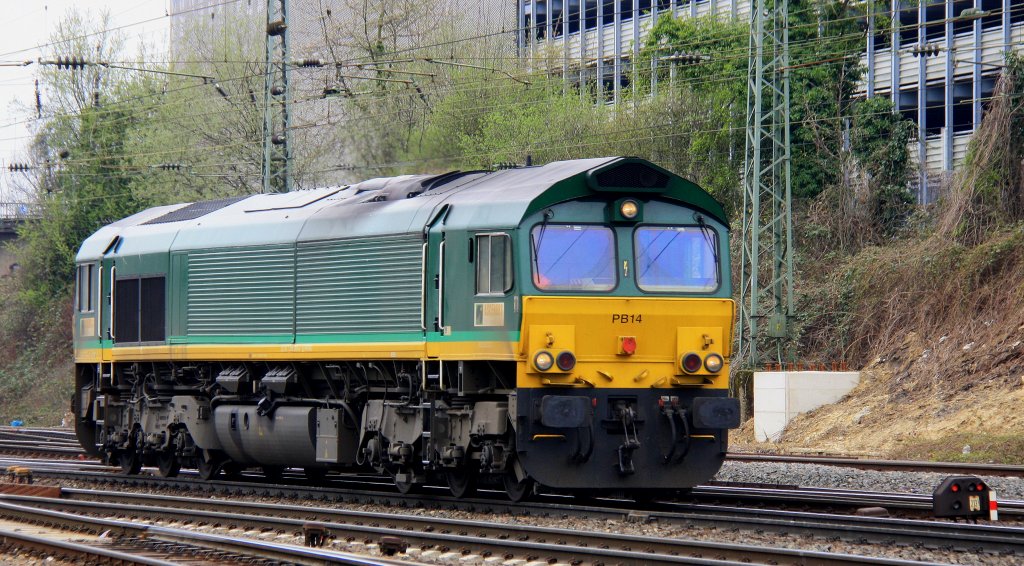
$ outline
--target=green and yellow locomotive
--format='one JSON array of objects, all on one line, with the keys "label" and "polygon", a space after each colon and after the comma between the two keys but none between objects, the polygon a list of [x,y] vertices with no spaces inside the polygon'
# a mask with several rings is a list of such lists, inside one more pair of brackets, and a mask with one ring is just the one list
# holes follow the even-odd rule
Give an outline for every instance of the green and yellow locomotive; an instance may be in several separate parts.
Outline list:
[{"label": "green and yellow locomotive", "polygon": [[79,253],[74,324],[77,434],[84,448],[134,473],[151,464],[170,477],[183,466],[196,468],[204,478],[258,466],[269,478],[296,467],[315,479],[332,470],[372,470],[391,476],[401,491],[432,481],[446,481],[455,495],[467,495],[479,481],[503,487],[516,501],[539,487],[564,492],[637,492],[687,489],[714,476],[724,459],[728,429],[738,426],[738,403],[726,395],[734,309],[730,288],[728,226],[721,206],[699,187],[648,162],[633,158],[601,158],[495,171],[381,178],[346,186],[152,208],[102,228],[83,243]]}]

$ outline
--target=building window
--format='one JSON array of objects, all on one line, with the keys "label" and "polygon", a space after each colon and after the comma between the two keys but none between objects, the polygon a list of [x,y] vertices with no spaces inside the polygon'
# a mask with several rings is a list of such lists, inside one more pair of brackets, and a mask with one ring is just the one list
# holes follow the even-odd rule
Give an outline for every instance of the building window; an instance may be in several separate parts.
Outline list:
[{"label": "building window", "polygon": [[633,16],[633,0],[619,0],[620,19],[623,21],[631,20]]},{"label": "building window", "polygon": [[961,18],[960,16],[964,10],[972,8],[974,4],[973,0],[956,0],[953,5],[953,30],[954,34],[969,33],[973,30],[975,20],[971,18]]},{"label": "building window", "polygon": [[918,89],[911,89],[903,90],[898,93],[898,109],[905,119],[911,120],[916,124],[918,120],[917,112],[918,102]]},{"label": "building window", "polygon": [[562,0],[548,0],[550,4],[551,8],[550,18],[552,22],[552,37],[561,37],[563,33],[564,17]]},{"label": "building window", "polygon": [[1024,0],[1011,0],[1011,7],[1010,22],[1013,24],[1024,22]]},{"label": "building window", "polygon": [[476,236],[476,295],[491,295],[504,294],[511,290],[513,282],[511,239],[507,234],[487,234]]},{"label": "building window", "polygon": [[568,33],[578,33],[580,30],[580,0],[571,0],[568,5],[568,12],[567,16],[568,22]]},{"label": "building window", "polygon": [[918,6],[916,2],[905,0],[900,2],[900,9],[897,15],[898,21],[900,28],[900,41],[901,45],[906,45],[918,42]]},{"label": "building window", "polygon": [[585,9],[584,19],[585,29],[589,30],[597,28],[598,8],[597,0],[587,0],[584,5]]},{"label": "building window", "polygon": [[928,41],[935,39],[941,38],[945,36],[945,18],[946,6],[944,0],[932,0],[925,6],[925,40]]},{"label": "building window", "polygon": [[980,89],[980,94],[982,103],[983,111],[987,112],[987,111],[990,106],[998,78],[998,75],[994,76],[990,76],[982,77]]},{"label": "building window", "polygon": [[925,131],[927,135],[934,135],[939,134],[946,125],[945,120],[945,85],[939,83],[938,85],[926,87],[925,98],[926,107],[925,112]]},{"label": "building window", "polygon": [[534,26],[534,38],[538,40],[546,39],[547,12],[548,8],[547,2],[542,1],[534,4],[533,14],[535,23]]},{"label": "building window", "polygon": [[971,81],[953,84],[953,119],[952,128],[955,133],[970,131],[974,127],[973,120],[973,107],[972,103],[973,99],[972,86]]},{"label": "building window", "polygon": [[606,25],[614,23],[614,17],[616,10],[616,5],[615,0],[602,0],[602,24]]}]

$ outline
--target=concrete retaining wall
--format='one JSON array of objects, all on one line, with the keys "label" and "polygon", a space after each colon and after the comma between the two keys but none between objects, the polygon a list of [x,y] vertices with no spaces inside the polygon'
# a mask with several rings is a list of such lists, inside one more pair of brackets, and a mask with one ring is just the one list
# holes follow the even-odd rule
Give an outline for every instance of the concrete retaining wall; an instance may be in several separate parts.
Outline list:
[{"label": "concrete retaining wall", "polygon": [[754,419],[755,439],[760,442],[770,441],[775,443],[781,439],[782,432],[790,420],[799,414],[839,400],[859,383],[860,372],[795,371],[791,372],[779,371],[775,372],[754,372]]}]

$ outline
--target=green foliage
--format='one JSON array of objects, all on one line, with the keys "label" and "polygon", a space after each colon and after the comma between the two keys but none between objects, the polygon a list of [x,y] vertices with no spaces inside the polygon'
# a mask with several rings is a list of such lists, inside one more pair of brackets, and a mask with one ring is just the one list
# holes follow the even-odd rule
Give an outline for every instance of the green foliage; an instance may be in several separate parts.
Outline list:
[{"label": "green foliage", "polygon": [[[649,70],[651,57],[657,57],[659,82],[671,88],[676,85],[686,85],[696,93],[703,95],[715,95],[721,102],[742,109],[746,103],[747,91],[746,79],[748,70],[747,52],[749,40],[749,25],[747,21],[721,19],[711,15],[695,18],[678,18],[663,14],[653,26],[641,51],[640,68]],[[674,55],[683,54],[701,56],[701,63],[679,64],[674,65],[674,84],[669,80],[673,64],[665,62]]]},{"label": "green foliage", "polygon": [[877,97],[858,101],[854,106],[851,131],[852,152],[868,179],[870,193],[873,197],[868,210],[873,220],[874,233],[884,236],[892,236],[902,227],[914,204],[914,199],[907,186],[911,165],[909,146],[914,127],[913,123],[901,117],[887,98]]},{"label": "green foliage", "polygon": [[967,244],[983,242],[990,232],[1008,224],[1024,220],[1024,171],[1020,165],[1024,158],[1024,58],[1012,52],[1007,54],[1005,67],[996,88],[982,124],[976,131],[969,145],[963,169],[952,189],[938,228],[940,234]]},{"label": "green foliage", "polygon": [[563,90],[561,82],[545,84],[541,77],[528,85],[469,79],[474,73],[466,73],[466,83],[474,86],[461,89],[436,104],[421,130],[414,134],[404,160],[451,168],[486,168],[502,162],[524,163],[528,155],[537,163],[568,159],[612,155],[632,155],[646,158],[695,181],[720,199],[731,204],[738,202],[739,153],[736,146],[743,138],[727,126],[732,111],[716,97],[701,96],[687,88],[660,91],[654,98],[644,95],[625,101],[616,108],[596,103],[592,95],[571,89]]}]

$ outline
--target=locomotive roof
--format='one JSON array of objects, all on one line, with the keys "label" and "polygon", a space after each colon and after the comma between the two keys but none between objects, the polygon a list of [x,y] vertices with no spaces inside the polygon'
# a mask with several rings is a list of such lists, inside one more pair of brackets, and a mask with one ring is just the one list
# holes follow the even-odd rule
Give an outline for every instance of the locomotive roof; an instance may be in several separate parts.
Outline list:
[{"label": "locomotive roof", "polygon": [[440,175],[411,175],[372,179],[351,185],[312,189],[282,194],[264,194],[151,208],[103,227],[84,242],[78,253],[78,261],[96,260],[106,254],[131,255],[216,247],[259,245],[371,235],[420,232],[444,211],[445,225],[451,229],[508,229],[516,227],[526,215],[559,202],[611,193],[675,200],[702,211],[724,224],[728,223],[721,205],[700,187],[647,161],[635,158],[610,157],[553,162],[545,165],[493,171],[454,172]]}]

